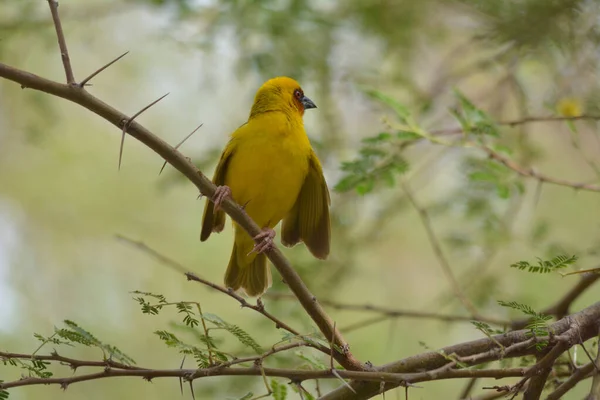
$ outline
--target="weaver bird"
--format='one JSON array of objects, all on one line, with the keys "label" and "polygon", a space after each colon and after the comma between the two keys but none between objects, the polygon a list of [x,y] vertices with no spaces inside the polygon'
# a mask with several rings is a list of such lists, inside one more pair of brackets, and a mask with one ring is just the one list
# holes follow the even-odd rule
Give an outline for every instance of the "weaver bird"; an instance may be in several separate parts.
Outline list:
[{"label": "weaver bird", "polygon": [[265,253],[274,247],[275,226],[283,219],[281,238],[282,245],[290,247],[302,241],[316,258],[324,259],[328,256],[330,247],[329,193],[320,163],[306,135],[302,118],[305,110],[315,108],[315,104],[306,96],[298,83],[289,77],[279,77],[267,81],[258,90],[247,122],[233,133],[221,156],[213,178],[217,189],[212,202],[207,201],[204,212],[201,238],[204,242],[212,232],[220,232],[224,227],[226,215],[219,207],[226,197],[231,196],[235,202],[243,206],[248,215],[262,228],[262,232],[253,238],[242,228],[234,222],[235,237],[233,248],[225,276],[225,285],[234,290],[242,289],[248,296],[261,296],[271,284],[271,274]]}]

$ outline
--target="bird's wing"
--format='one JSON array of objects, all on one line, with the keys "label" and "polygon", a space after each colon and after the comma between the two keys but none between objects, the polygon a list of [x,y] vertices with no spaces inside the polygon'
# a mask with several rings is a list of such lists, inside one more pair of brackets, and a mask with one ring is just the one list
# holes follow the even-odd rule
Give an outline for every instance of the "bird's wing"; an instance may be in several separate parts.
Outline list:
[{"label": "bird's wing", "polygon": [[302,240],[314,256],[320,259],[326,259],[330,249],[330,228],[329,209],[330,199],[329,194],[320,163],[312,149],[309,158],[309,169],[297,200],[292,210],[283,222],[282,235],[282,243],[286,246],[291,247]]},{"label": "bird's wing", "polygon": [[[205,241],[209,237],[212,232],[221,232],[224,227],[226,215],[221,209],[214,214],[214,206],[213,202],[207,199],[204,212],[200,240]],[[218,186],[224,185],[228,165],[232,155],[234,152],[234,141],[230,140],[222,154],[214,174],[213,183]]]}]

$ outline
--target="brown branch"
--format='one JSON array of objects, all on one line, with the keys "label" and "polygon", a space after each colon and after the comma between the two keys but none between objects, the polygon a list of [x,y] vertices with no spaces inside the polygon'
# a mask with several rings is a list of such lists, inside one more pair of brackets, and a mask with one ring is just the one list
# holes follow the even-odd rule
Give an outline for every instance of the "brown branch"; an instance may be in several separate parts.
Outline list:
[{"label": "brown branch", "polygon": [[[109,365],[105,362],[92,362],[80,360],[67,359],[66,363],[70,365],[103,367],[103,372],[92,373],[64,378],[49,378],[29,377],[10,382],[0,383],[0,389],[4,390],[12,388],[25,386],[58,384],[65,390],[70,384],[80,382],[112,377],[141,377],[147,380],[164,377],[175,377],[190,381],[201,378],[213,376],[263,376],[283,377],[298,383],[306,380],[323,379],[351,379],[375,382],[379,385],[380,382],[390,382],[398,385],[407,382],[423,382],[427,381],[476,377],[481,378],[493,378],[497,379],[522,376],[524,372],[523,368],[481,370],[482,369],[449,369],[438,373],[434,375],[428,372],[412,373],[396,373],[361,371],[335,370],[304,370],[273,368],[243,367],[220,366],[198,369],[160,369],[138,368],[120,368]],[[37,356],[36,359],[55,360],[57,356]],[[246,359],[239,359],[240,362],[249,362],[260,358],[259,356]],[[0,358],[9,358],[10,353],[0,353]],[[31,359],[31,355],[18,355],[18,358],[27,358]]]},{"label": "brown branch", "polygon": [[557,400],[562,399],[564,395],[570,390],[576,386],[579,382],[585,379],[590,377],[594,369],[594,365],[591,363],[589,363],[575,370],[575,372],[564,382],[546,397],[546,400]]},{"label": "brown branch", "polygon": [[[582,276],[575,286],[568,291],[563,297],[559,299],[557,303],[543,310],[541,313],[547,315],[554,315],[558,320],[569,314],[569,310],[572,303],[586,290],[597,281],[600,279],[600,275],[596,274],[587,274]],[[529,323],[530,319],[520,319],[515,321],[511,325],[511,329],[515,330],[524,328]]]},{"label": "brown branch", "polygon": [[515,397],[522,387],[523,388],[525,383],[529,380],[528,385],[523,395],[523,400],[539,400],[540,397],[546,383],[548,377],[552,370],[552,367],[560,355],[569,348],[569,344],[564,342],[560,342],[555,346],[544,356],[538,358],[539,361],[533,366],[529,368],[525,376],[515,387]]},{"label": "brown branch", "polygon": [[[583,115],[579,116],[542,116],[544,117],[535,116],[514,120],[500,121],[496,122],[496,125],[507,126],[511,127],[533,123],[550,122],[572,121],[589,120],[598,121],[600,120],[600,116],[588,115]],[[441,129],[430,131],[431,134],[436,135],[445,135],[460,134],[465,131],[460,127],[457,128]]]},{"label": "brown branch", "polygon": [[[234,291],[228,289],[213,282],[204,279],[191,272],[181,264],[149,247],[144,243],[120,235],[116,235],[117,239],[138,249],[149,255],[178,272],[184,274],[189,281],[193,281],[202,284],[227,295],[235,300],[240,304],[242,308],[248,308],[253,310],[264,316],[275,323],[276,329],[283,329],[302,339],[303,335],[298,331],[276,317],[266,310],[263,303],[258,301],[256,305],[251,304],[243,297]],[[327,346],[321,345],[315,342],[311,342],[308,346],[316,349],[330,356],[331,351]],[[343,360],[342,355],[336,352],[333,356],[337,359]]]},{"label": "brown branch", "polygon": [[[591,360],[591,364],[592,364],[594,368],[594,372],[593,379],[589,395],[585,400],[600,400],[600,334],[598,338],[597,349],[597,354],[595,360]],[[600,326],[599,328],[599,334],[600,332]]]},{"label": "brown branch", "polygon": [[[336,345],[347,351],[336,356],[336,360],[345,368],[353,370],[359,370],[363,368],[362,364],[356,359],[348,349],[346,341],[338,330],[334,331],[332,321],[308,289],[298,274],[281,252],[277,248],[267,253],[268,257],[303,307],[325,337],[330,337],[334,335]],[[93,112],[117,127],[122,128],[122,121],[127,121],[129,117],[93,96],[83,88],[75,87],[51,81],[33,74],[0,63],[0,76],[20,84],[25,87],[40,91],[69,100]],[[210,199],[213,197],[216,187],[190,160],[140,124],[134,121],[127,129],[128,133],[154,151],[190,180],[199,190],[201,194]],[[243,208],[230,199],[226,199],[222,205],[222,209],[237,223],[241,226],[253,237],[261,233],[260,229],[245,212]]]},{"label": "brown branch", "polygon": [[[437,352],[430,352],[399,360],[381,367],[377,370],[384,372],[402,373],[420,370],[432,370],[442,367],[448,363],[448,355],[454,355],[462,363],[469,365],[474,365],[501,359],[519,357],[538,354],[535,344],[539,339],[531,336],[529,330],[519,330],[496,336],[446,347]],[[550,340],[549,347],[554,347],[561,343],[567,343],[568,347],[589,340],[597,335],[600,318],[600,301],[576,313],[551,324],[548,328],[555,336]],[[380,389],[379,384],[355,381],[350,383],[356,394],[351,393],[346,387],[341,387],[323,396],[321,400],[360,399],[367,399],[379,393]],[[385,391],[395,388],[399,385],[387,383],[384,388]],[[497,343],[504,347],[499,347]]]},{"label": "brown branch", "polygon": [[458,298],[465,308],[471,315],[472,319],[480,319],[477,311],[475,307],[463,291],[453,272],[451,267],[442,249],[438,239],[433,229],[429,215],[426,210],[419,205],[416,201],[407,185],[403,184],[403,188],[407,198],[417,212],[425,229],[431,245],[442,269],[453,289],[454,294]]},{"label": "brown branch", "polygon": [[[452,315],[421,311],[404,310],[366,304],[348,304],[326,299],[328,300],[319,300],[322,305],[338,310],[373,312],[391,318],[398,317],[402,317],[422,319],[431,319],[449,322],[469,322],[473,320],[473,317],[464,315]],[[484,322],[501,326],[506,325],[510,325],[510,321],[480,316],[478,320]],[[286,293],[267,293],[265,297],[273,299],[279,299],[294,300],[293,296]],[[378,318],[377,322],[385,319]]]},{"label": "brown branch", "polygon": [[67,83],[69,85],[75,84],[75,80],[69,56],[65,38],[63,30],[58,11],[58,7],[59,5],[57,0],[47,0],[51,11],[52,17],[56,32],[62,61],[66,77]]},{"label": "brown branch", "polygon": [[579,190],[583,190],[596,192],[600,192],[600,185],[598,185],[569,181],[552,177],[535,172],[533,169],[522,167],[513,161],[503,156],[489,148],[484,146],[476,146],[488,154],[490,158],[495,160],[522,176],[532,178],[542,183],[548,183],[568,187]]}]

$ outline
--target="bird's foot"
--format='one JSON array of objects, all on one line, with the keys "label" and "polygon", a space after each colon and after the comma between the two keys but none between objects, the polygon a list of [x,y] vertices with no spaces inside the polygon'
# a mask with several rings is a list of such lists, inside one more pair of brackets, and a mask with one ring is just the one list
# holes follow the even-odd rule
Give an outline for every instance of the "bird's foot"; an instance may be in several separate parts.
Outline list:
[{"label": "bird's foot", "polygon": [[248,255],[255,253],[260,254],[275,248],[274,239],[276,235],[275,230],[268,228],[263,228],[262,232],[257,235],[253,238],[256,242],[256,243],[252,251],[249,252]]},{"label": "bird's foot", "polygon": [[224,185],[222,186],[217,186],[217,187],[213,196],[214,210],[215,213],[219,210],[222,203],[227,197],[231,196],[231,190],[228,186]]}]

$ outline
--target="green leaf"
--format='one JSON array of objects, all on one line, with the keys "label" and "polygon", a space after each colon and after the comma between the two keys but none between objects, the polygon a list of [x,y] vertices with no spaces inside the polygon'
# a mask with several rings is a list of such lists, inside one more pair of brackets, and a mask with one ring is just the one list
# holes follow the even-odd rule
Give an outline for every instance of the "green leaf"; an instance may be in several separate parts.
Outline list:
[{"label": "green leaf", "polygon": [[503,199],[508,199],[510,196],[511,191],[509,186],[504,184],[499,184],[496,186],[496,190],[499,197]]},{"label": "green leaf", "polygon": [[176,304],[176,306],[178,310],[178,313],[182,313],[185,314],[184,317],[183,321],[185,325],[190,327],[192,328],[198,325],[199,321],[195,318],[194,317],[195,315],[190,304],[186,304],[186,303],[181,302]]},{"label": "green leaf", "polygon": [[531,264],[526,261],[520,261],[516,263],[511,264],[511,268],[517,268],[521,270],[526,270],[532,273],[548,273],[553,272],[559,269],[562,269],[574,264],[579,258],[575,255],[570,256],[564,255],[559,255],[549,260],[543,260],[538,258],[537,264]]},{"label": "green leaf", "polygon": [[477,171],[469,174],[469,179],[472,181],[480,181],[493,182],[497,182],[498,179],[497,175],[493,174],[493,173],[485,171]]},{"label": "green leaf", "polygon": [[485,112],[478,108],[459,91],[455,89],[454,93],[459,102],[459,110],[452,110],[451,112],[459,122],[463,130],[466,134],[485,135],[497,137],[499,136],[499,132],[495,123],[492,118],[488,116]]},{"label": "green leaf", "polygon": [[393,109],[396,113],[399,118],[402,122],[406,122],[411,115],[408,109],[404,106],[394,99],[376,90],[366,90],[365,93],[372,98],[379,101]]},{"label": "green leaf", "polygon": [[392,137],[392,134],[386,132],[382,132],[375,136],[362,139],[362,143],[369,144],[377,144],[383,142],[389,141]]},{"label": "green leaf", "polygon": [[287,387],[285,384],[281,384],[276,381],[278,380],[272,379],[271,381],[271,385],[272,397],[276,400],[286,400],[287,396]]},{"label": "green leaf", "polygon": [[[5,400],[9,398],[9,392],[3,389],[0,389],[0,400]],[[0,387],[2,386],[3,380],[0,380]]]},{"label": "green leaf", "polygon": [[219,317],[213,314],[205,314],[203,315],[203,319],[207,321],[220,328],[223,328],[237,338],[240,342],[246,346],[251,348],[258,354],[262,354],[263,350],[259,344],[246,332],[238,326],[233,324],[228,323],[223,320]]},{"label": "green leaf", "polygon": [[[193,345],[188,344],[180,340],[177,336],[170,332],[162,330],[153,332],[169,347],[177,349],[182,354],[191,355],[195,360],[198,368],[206,368],[212,365],[211,364],[208,355],[208,351]],[[222,361],[227,361],[227,357],[217,350],[211,349],[215,355]]]},{"label": "green leaf", "polygon": [[318,360],[310,356],[305,355],[302,351],[298,351],[294,353],[296,356],[305,361],[313,368],[311,369],[320,370],[325,370],[329,368],[324,364]]},{"label": "green leaf", "polygon": [[416,132],[410,131],[401,130],[396,133],[396,138],[402,140],[410,141],[422,139],[424,137]]},{"label": "green leaf", "polygon": [[65,320],[64,323],[69,329],[55,329],[55,334],[60,337],[69,341],[92,347],[96,347],[102,350],[108,358],[112,358],[127,365],[131,365],[135,364],[135,361],[115,346],[108,344],[102,342],[91,333],[70,320]]},{"label": "green leaf", "polygon": [[[511,302],[497,301],[501,306],[511,308],[519,311],[530,317],[530,319],[525,329],[529,330],[529,336],[536,336],[538,339],[542,337],[549,336],[549,330],[547,322],[551,320],[553,316],[551,316],[536,312],[534,309],[527,305],[513,301]],[[539,351],[546,347],[548,343],[546,340],[541,340],[536,343],[536,349]]]}]

